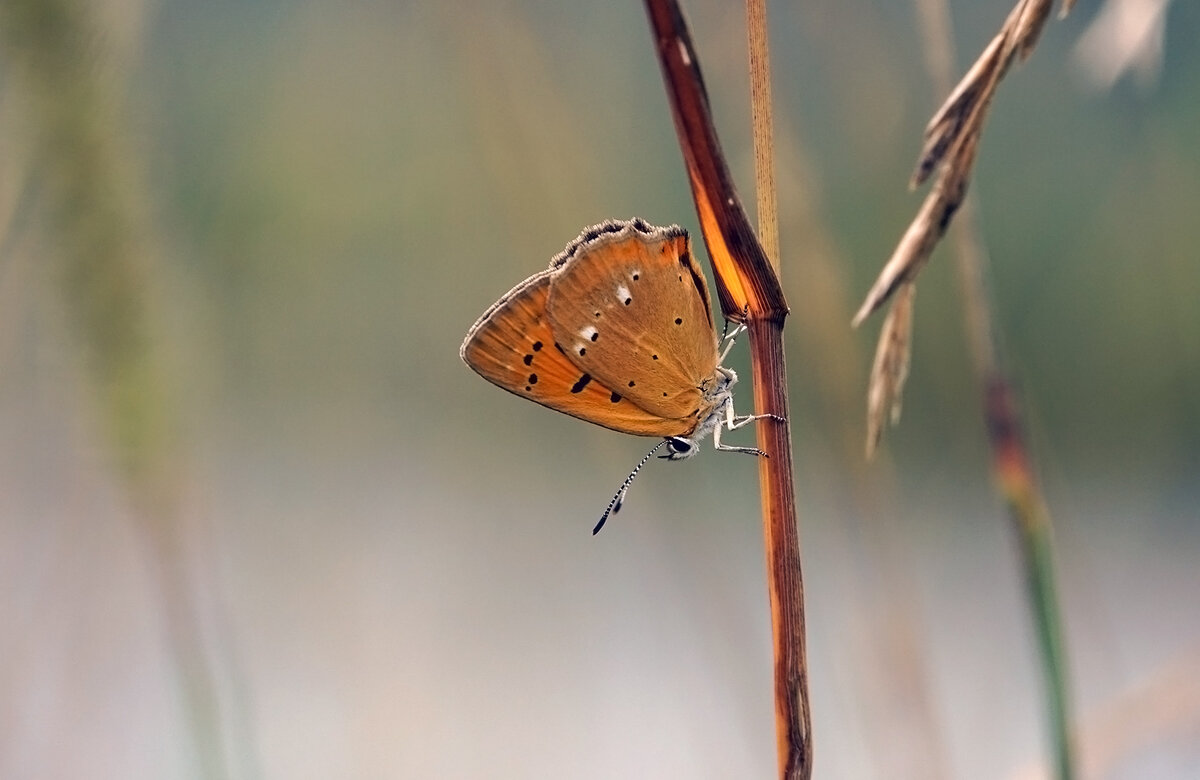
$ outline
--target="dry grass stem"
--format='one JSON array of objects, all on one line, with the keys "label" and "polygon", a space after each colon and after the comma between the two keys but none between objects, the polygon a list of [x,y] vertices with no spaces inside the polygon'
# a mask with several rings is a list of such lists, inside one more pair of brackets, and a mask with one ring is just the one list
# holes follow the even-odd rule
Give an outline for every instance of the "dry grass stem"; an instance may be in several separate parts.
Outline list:
[{"label": "dry grass stem", "polygon": [[897,292],[883,326],[872,367],[869,385],[866,452],[868,458],[872,457],[887,425],[896,425],[900,420],[903,387],[908,375],[911,355],[912,311],[916,285],[910,282],[903,285]]},{"label": "dry grass stem", "polygon": [[766,0],[747,0],[746,4],[754,154],[758,234],[764,250],[772,265],[778,270],[780,262],[779,235],[775,178],[772,106],[770,87],[771,82],[766,17]]}]

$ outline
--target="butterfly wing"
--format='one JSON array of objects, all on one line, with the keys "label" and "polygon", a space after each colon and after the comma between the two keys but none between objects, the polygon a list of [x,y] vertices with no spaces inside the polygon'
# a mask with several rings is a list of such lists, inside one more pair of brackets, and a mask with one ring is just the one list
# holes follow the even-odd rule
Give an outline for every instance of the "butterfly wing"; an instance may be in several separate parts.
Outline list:
[{"label": "butterfly wing", "polygon": [[558,257],[552,266],[547,310],[552,331],[571,361],[607,386],[617,388],[625,397],[644,410],[662,418],[694,422],[704,418],[711,403],[704,401],[701,384],[713,376],[719,358],[706,281],[690,250],[687,234],[681,227],[660,228],[635,220],[627,222],[610,221],[586,231]]},{"label": "butterfly wing", "polygon": [[553,271],[544,271],[523,282],[489,308],[469,331],[460,351],[461,358],[476,372],[499,387],[553,409],[617,431],[639,435],[668,436],[686,434],[688,428],[678,420],[664,419],[637,406],[576,365],[557,346],[545,311]]}]

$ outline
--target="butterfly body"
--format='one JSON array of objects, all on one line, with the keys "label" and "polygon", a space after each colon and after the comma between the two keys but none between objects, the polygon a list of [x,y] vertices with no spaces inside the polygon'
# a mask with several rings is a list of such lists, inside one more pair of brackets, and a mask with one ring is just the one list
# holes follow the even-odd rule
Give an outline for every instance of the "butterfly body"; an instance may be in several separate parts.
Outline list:
[{"label": "butterfly body", "polygon": [[733,429],[755,418],[734,416],[731,387],[738,381],[735,372],[722,366],[706,280],[691,251],[687,233],[679,226],[657,227],[636,219],[627,221],[609,220],[586,230],[551,261],[549,268],[525,280],[485,311],[466,336],[459,355],[473,370],[503,389],[559,411],[620,432],[665,438],[670,459],[687,458],[696,452],[700,438],[713,434],[715,448],[753,452],[758,450],[721,445],[721,428]]}]

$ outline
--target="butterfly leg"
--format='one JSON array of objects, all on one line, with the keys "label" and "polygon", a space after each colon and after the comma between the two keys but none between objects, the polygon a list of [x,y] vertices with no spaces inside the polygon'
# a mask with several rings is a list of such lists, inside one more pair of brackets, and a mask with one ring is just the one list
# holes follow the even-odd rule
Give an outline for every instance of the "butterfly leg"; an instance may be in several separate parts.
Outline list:
[{"label": "butterfly leg", "polygon": [[733,417],[727,423],[728,430],[734,430],[744,426],[754,421],[762,419],[771,419],[780,422],[786,422],[786,418],[768,413],[759,415],[750,415]]},{"label": "butterfly leg", "polygon": [[713,430],[713,438],[714,448],[719,451],[735,452],[749,454],[766,457],[766,453],[759,449],[751,447],[745,447],[722,444],[720,440],[720,433],[723,427],[719,426]]},{"label": "butterfly leg", "polygon": [[786,419],[778,415],[769,413],[758,415],[752,415],[736,416],[733,407],[732,403],[728,403],[724,408],[725,426],[731,431],[740,428],[756,420],[763,419],[772,419],[781,422],[786,422]]},{"label": "butterfly leg", "polygon": [[721,433],[723,428],[734,429],[748,423],[753,416],[748,419],[735,417],[733,412],[732,403],[726,407],[726,418],[723,425],[717,425],[713,431],[713,442],[715,450],[752,454],[760,456],[767,456],[764,452],[756,448],[721,444]]},{"label": "butterfly leg", "polygon": [[720,437],[722,427],[726,428],[731,431],[742,427],[754,421],[762,419],[771,419],[785,423],[785,418],[772,414],[735,416],[732,404],[726,407],[724,426],[716,426],[713,433],[715,449],[756,455],[767,457],[766,453],[756,448],[725,445],[721,444]]}]

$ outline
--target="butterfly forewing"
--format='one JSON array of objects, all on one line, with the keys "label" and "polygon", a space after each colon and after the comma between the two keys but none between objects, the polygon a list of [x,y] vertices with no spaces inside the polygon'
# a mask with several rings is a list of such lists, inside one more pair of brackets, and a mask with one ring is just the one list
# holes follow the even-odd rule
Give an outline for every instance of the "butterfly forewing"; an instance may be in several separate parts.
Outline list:
[{"label": "butterfly forewing", "polygon": [[707,288],[701,270],[691,255],[686,233],[680,227],[656,228],[639,221],[605,223],[581,235],[552,265],[547,310],[554,337],[573,363],[654,416],[694,423],[707,411],[700,386],[715,373],[718,355]]},{"label": "butterfly forewing", "polygon": [[546,309],[554,269],[536,275],[519,285],[490,308],[469,331],[460,351],[462,359],[480,375],[502,388],[556,410],[611,429],[631,434],[661,436],[685,435],[690,429],[687,421],[665,419],[630,402],[624,394],[617,392],[571,360],[556,344]]}]

